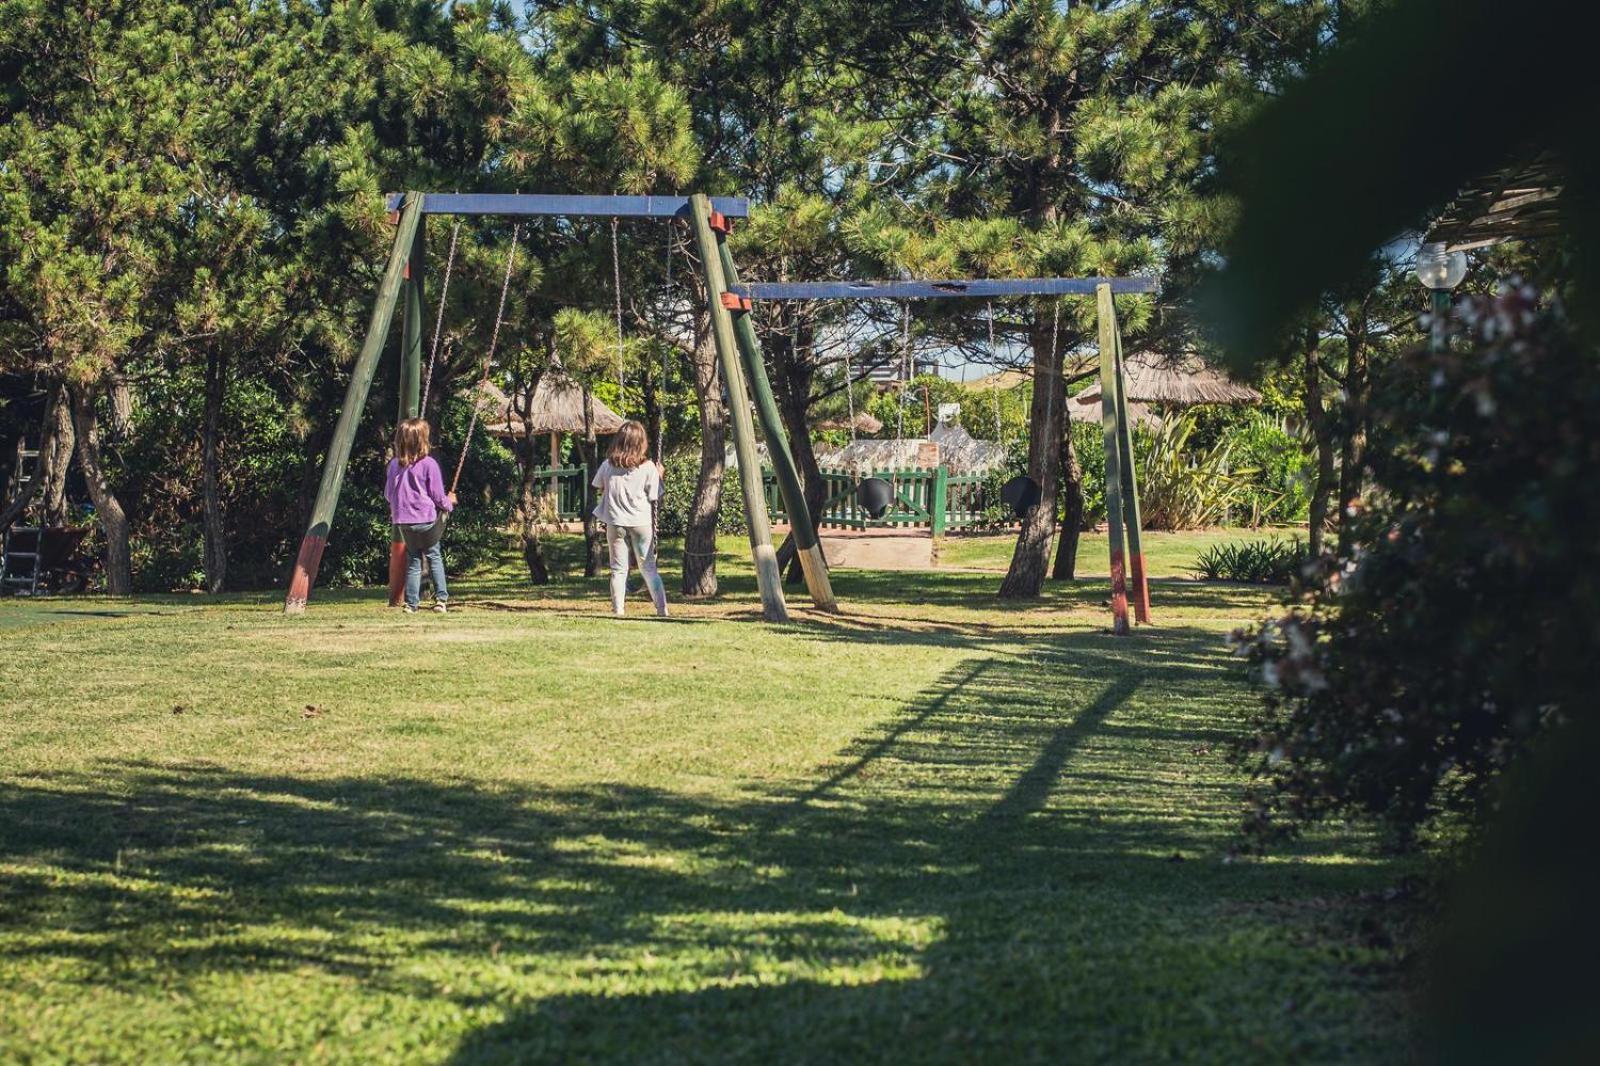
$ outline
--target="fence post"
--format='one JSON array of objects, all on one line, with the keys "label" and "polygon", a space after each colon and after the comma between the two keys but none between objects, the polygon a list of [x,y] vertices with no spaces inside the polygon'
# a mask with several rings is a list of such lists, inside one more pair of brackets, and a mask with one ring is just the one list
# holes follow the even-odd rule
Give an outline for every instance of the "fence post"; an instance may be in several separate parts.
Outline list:
[{"label": "fence post", "polygon": [[1115,311],[1110,284],[1102,283],[1096,286],[1103,439],[1106,465],[1105,486],[1112,592],[1113,633],[1124,637],[1130,633],[1125,563],[1126,532],[1122,510],[1122,467],[1119,441],[1121,412],[1116,401],[1119,395]]},{"label": "fence post", "polygon": [[930,510],[932,535],[937,538],[944,534],[947,523],[946,509],[948,502],[948,468],[942,464],[935,469]]}]

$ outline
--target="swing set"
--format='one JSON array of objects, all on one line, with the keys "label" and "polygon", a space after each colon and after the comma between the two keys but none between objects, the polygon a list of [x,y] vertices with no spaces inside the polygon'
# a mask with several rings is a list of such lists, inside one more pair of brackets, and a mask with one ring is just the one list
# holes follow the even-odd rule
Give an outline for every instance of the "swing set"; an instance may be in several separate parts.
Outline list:
[{"label": "swing set", "polygon": [[[305,611],[328,537],[357,427],[397,306],[402,306],[398,417],[415,418],[423,411],[439,350],[444,308],[463,217],[611,217],[614,259],[620,218],[685,219],[693,234],[703,270],[712,334],[727,392],[750,543],[765,619],[784,622],[788,618],[764,494],[751,411],[752,395],[811,599],[820,610],[838,610],[827,568],[766,372],[750,311],[755,300],[900,299],[1095,294],[1098,308],[1115,633],[1128,633],[1124,543],[1131,545],[1138,621],[1148,621],[1148,594],[1139,539],[1138,510],[1113,294],[1154,292],[1153,278],[1117,278],[742,284],[726,242],[734,218],[748,217],[748,202],[742,198],[449,193],[410,192],[389,198],[395,238],[323,467],[317,497],[296,559],[285,602],[285,614]],[[422,363],[426,220],[429,215],[455,215],[425,376]],[[491,339],[481,362],[483,382],[490,379],[522,224],[515,223]],[[455,491],[479,415],[476,404],[450,486]],[[403,565],[404,545],[397,536],[390,546],[391,592]],[[613,266],[621,341],[620,263]]]},{"label": "swing set", "polygon": [[[992,298],[1010,296],[1094,296],[1096,300],[1103,430],[1106,453],[1106,497],[1112,585],[1113,633],[1128,635],[1129,579],[1131,569],[1134,616],[1140,624],[1151,621],[1147,573],[1142,546],[1139,501],[1126,394],[1121,335],[1114,302],[1115,294],[1149,294],[1158,290],[1155,277],[1092,277],[1086,278],[994,279],[924,281],[778,282],[733,286],[733,297],[743,300],[891,299]],[[1023,476],[1006,485],[1005,500],[1021,517],[1038,505],[1041,495],[1039,485]],[[893,488],[881,479],[867,478],[859,486],[860,501],[869,511],[890,506]],[[909,368],[909,308],[906,304],[902,318],[904,357]],[[992,301],[988,310],[991,348],[994,342]],[[845,365],[847,395],[851,386],[848,360]],[[851,417],[853,427],[855,409],[851,398]]]}]

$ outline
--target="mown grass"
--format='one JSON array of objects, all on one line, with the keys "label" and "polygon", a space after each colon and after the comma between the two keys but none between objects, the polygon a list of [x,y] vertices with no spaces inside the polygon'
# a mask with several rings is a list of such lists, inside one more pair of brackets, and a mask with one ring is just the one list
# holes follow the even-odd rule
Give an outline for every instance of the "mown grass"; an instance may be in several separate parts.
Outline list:
[{"label": "mown grass", "polygon": [[[1192,578],[1191,568],[1206,549],[1217,544],[1288,537],[1289,530],[1221,528],[1179,532],[1144,531],[1142,539],[1149,576]],[[1002,571],[1009,566],[1016,539],[1015,535],[948,536],[940,540],[937,558],[939,566]],[[1079,576],[1105,576],[1109,571],[1108,537],[1104,532],[1081,533],[1078,560]]]},{"label": "mown grass", "polygon": [[1379,1061],[1404,1057],[1394,905],[1380,902],[1405,871],[1358,832],[1322,832],[1272,860],[1232,860],[1239,779],[1218,751],[1249,703],[1219,638],[1267,602],[1253,589],[1174,585],[1157,596],[1158,627],[1120,641],[1105,633],[1104,583],[1085,582],[1021,607],[992,599],[992,574],[838,572],[843,615],[817,616],[792,592],[793,623],[758,623],[753,583],[734,553],[723,560],[724,596],[668,619],[611,620],[597,583],[573,580],[532,597],[508,569],[456,583],[459,613],[408,617],[384,610],[378,591],[321,594],[303,619],[283,619],[275,596],[0,603],[10,653],[0,664],[0,1059],[15,1061],[975,1061]]}]

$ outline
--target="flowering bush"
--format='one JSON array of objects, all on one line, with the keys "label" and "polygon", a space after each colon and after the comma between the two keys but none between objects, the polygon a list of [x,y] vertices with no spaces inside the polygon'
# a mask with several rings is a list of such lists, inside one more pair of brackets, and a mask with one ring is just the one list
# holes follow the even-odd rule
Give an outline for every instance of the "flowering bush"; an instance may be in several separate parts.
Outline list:
[{"label": "flowering bush", "polygon": [[1496,296],[1466,302],[1453,323],[1429,323],[1455,350],[1412,353],[1382,384],[1375,401],[1367,505],[1352,517],[1358,546],[1345,557],[1308,562],[1283,615],[1235,635],[1238,653],[1249,659],[1264,690],[1264,708],[1233,753],[1257,775],[1248,800],[1247,828],[1264,839],[1333,814],[1369,814],[1383,821],[1403,844],[1444,810],[1482,816],[1494,803],[1493,783],[1537,738],[1559,728],[1566,715],[1592,713],[1593,656],[1600,641],[1600,440],[1591,430],[1600,407],[1600,365],[1556,312],[1537,310],[1532,290],[1510,285]]}]

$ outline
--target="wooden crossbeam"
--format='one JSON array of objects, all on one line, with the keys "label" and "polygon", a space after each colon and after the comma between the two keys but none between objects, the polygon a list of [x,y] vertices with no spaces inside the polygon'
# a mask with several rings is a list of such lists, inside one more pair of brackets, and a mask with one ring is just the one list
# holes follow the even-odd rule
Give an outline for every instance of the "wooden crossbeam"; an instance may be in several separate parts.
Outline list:
[{"label": "wooden crossbeam", "polygon": [[[670,218],[687,214],[688,198],[671,196],[614,196],[547,194],[516,194],[424,193],[422,214],[518,216],[580,216]],[[710,200],[714,208],[721,216],[743,218],[749,215],[748,199],[725,197]],[[398,211],[404,200],[404,194],[390,194],[388,198],[389,211]]]},{"label": "wooden crossbeam", "polygon": [[1158,279],[1153,277],[995,279],[764,283],[749,283],[730,287],[729,291],[739,296],[767,300],[868,299],[919,299],[965,297],[993,297],[1039,295],[1094,295],[1099,285],[1110,285],[1112,293],[1155,293],[1159,287]]}]

